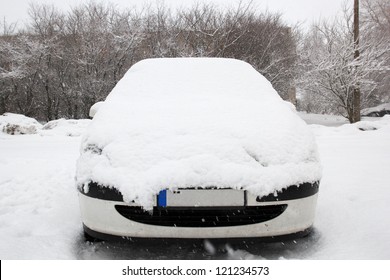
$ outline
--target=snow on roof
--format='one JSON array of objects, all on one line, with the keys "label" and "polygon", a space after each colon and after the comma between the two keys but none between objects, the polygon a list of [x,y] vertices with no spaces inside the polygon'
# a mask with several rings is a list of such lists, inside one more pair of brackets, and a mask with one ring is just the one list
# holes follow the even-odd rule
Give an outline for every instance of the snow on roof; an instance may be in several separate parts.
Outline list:
[{"label": "snow on roof", "polygon": [[321,176],[321,171],[314,137],[305,123],[288,103],[282,100],[268,81],[251,66],[244,62],[232,59],[212,58],[166,58],[144,60],[134,65],[117,84],[94,117],[83,139],[77,171],[77,184],[81,186],[93,181],[103,185],[114,187],[121,191],[126,201],[135,200],[146,208],[151,208],[153,204],[153,196],[162,189],[171,189],[191,187],[221,187],[242,188],[259,195],[264,195],[294,184],[319,180]]}]

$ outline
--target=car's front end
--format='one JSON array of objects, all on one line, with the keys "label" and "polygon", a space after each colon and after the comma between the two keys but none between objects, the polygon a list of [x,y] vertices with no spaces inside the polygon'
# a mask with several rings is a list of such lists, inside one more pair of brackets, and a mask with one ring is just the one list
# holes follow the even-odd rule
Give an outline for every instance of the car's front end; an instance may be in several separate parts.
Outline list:
[{"label": "car's front end", "polygon": [[98,239],[109,239],[113,237],[119,237],[130,238],[134,237],[151,238],[240,238],[257,237],[272,238],[280,236],[297,235],[304,235],[308,233],[313,223],[319,185],[317,181],[314,183],[306,183],[296,186],[291,186],[275,193],[264,196],[257,196],[243,190],[208,188],[178,189],[174,191],[164,190],[154,197],[155,203],[151,210],[145,210],[135,202],[125,203],[122,194],[114,188],[102,187],[95,183],[90,183],[86,192],[82,187],[79,194],[82,218],[86,234]]}]

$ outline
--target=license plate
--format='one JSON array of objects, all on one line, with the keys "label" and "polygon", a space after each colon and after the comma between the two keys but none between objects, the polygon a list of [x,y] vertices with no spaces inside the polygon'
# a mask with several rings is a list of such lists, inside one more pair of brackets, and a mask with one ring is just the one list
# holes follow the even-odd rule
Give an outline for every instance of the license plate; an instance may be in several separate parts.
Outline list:
[{"label": "license plate", "polygon": [[175,191],[166,190],[162,190],[157,197],[157,205],[160,207],[207,207],[230,206],[245,206],[245,192],[241,190],[225,189],[183,189]]}]

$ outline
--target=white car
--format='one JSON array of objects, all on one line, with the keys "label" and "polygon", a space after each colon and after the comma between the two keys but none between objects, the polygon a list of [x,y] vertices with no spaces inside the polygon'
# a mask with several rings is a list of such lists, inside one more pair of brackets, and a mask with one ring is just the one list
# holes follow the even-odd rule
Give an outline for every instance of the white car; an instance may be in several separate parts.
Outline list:
[{"label": "white car", "polygon": [[310,130],[296,113],[292,105],[282,100],[267,80],[250,65],[239,60],[216,58],[166,58],[144,60],[134,65],[117,84],[96,113],[83,138],[80,157],[78,161],[76,178],[79,194],[82,220],[86,236],[99,239],[124,238],[237,238],[259,237],[270,238],[291,235],[307,235],[313,225],[321,171],[315,140]]}]

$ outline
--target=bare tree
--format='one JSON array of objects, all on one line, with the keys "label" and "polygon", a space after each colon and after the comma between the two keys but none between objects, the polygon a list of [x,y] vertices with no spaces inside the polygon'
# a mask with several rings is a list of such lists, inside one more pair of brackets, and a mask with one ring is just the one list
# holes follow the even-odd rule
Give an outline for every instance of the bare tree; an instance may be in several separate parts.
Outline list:
[{"label": "bare tree", "polygon": [[286,96],[296,75],[296,39],[291,28],[282,23],[280,14],[258,13],[251,3],[240,3],[235,9],[221,10],[209,4],[198,4],[191,8],[174,12],[162,5],[146,7],[142,10],[118,10],[113,5],[92,2],[76,7],[66,14],[59,11],[53,6],[30,4],[30,21],[27,30],[16,34],[0,36],[0,113],[11,111],[25,114],[43,120],[49,120],[62,117],[75,118],[87,117],[90,106],[96,102],[104,99],[130,66],[141,59],[153,57],[211,56],[242,59],[250,63],[270,80],[282,96]]},{"label": "bare tree", "polygon": [[301,50],[301,62],[305,72],[300,81],[300,86],[309,94],[321,96],[320,100],[326,102],[328,106],[332,108],[334,112],[346,117],[351,122],[355,122],[354,111],[354,92],[356,88],[360,88],[362,105],[368,103],[378,84],[376,78],[384,73],[388,73],[389,68],[386,65],[386,56],[389,50],[389,46],[384,40],[374,42],[370,40],[365,40],[363,36],[359,46],[360,56],[356,58],[355,53],[356,48],[353,32],[353,17],[350,9],[345,9],[343,18],[337,18],[331,22],[324,22],[314,25],[306,37]]},{"label": "bare tree", "polygon": [[[361,20],[362,24],[365,29],[363,34],[366,40],[370,40],[376,44],[382,44],[384,42],[390,45],[390,2],[387,0],[363,0],[361,4],[362,4]],[[373,92],[370,102],[367,106],[374,106],[383,103],[390,102],[390,94],[389,90],[390,86],[390,74],[387,72],[380,74],[373,77],[377,84],[377,86]],[[385,53],[386,66],[390,68],[390,52]]]}]

